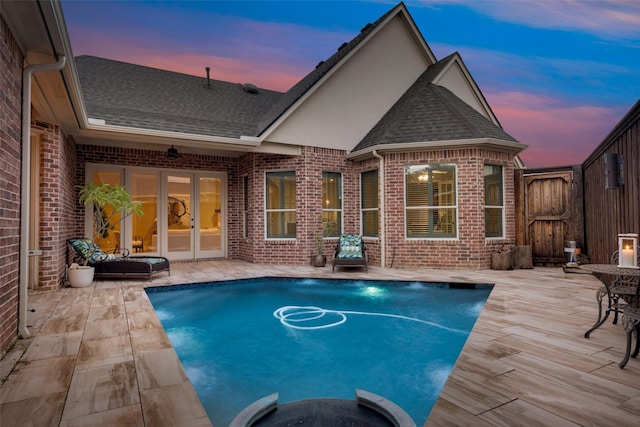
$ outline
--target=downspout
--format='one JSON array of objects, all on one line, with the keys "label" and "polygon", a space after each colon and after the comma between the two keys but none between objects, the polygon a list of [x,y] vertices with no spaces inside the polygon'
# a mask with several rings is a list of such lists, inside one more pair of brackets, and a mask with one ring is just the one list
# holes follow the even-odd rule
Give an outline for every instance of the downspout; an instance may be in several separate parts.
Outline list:
[{"label": "downspout", "polygon": [[373,150],[372,155],[379,159],[379,163],[380,193],[380,222],[381,226],[380,233],[381,264],[381,266],[384,270],[386,267],[386,235],[385,231],[386,227],[385,218],[385,189],[384,166],[384,157],[378,154],[377,150]]},{"label": "downspout", "polygon": [[66,63],[65,55],[60,55],[58,61],[52,64],[34,64],[27,67],[23,70],[22,115],[22,150],[21,173],[21,205],[20,258],[19,305],[19,317],[18,332],[21,338],[29,338],[30,334],[27,325],[27,303],[29,276],[28,260],[29,256],[29,223],[30,211],[29,207],[30,193],[30,179],[29,168],[31,152],[31,88],[32,84],[31,79],[33,73],[43,71],[57,71],[62,69]]}]

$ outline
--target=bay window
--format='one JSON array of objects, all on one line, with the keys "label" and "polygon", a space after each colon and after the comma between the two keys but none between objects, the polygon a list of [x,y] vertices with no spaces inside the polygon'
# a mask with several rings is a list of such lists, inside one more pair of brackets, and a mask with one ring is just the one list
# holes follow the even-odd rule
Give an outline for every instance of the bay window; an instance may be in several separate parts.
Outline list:
[{"label": "bay window", "polygon": [[406,238],[455,238],[457,234],[456,222],[457,218],[457,203],[456,172],[455,165],[447,164],[438,164],[434,165],[423,165],[409,166],[405,168],[405,204]]}]

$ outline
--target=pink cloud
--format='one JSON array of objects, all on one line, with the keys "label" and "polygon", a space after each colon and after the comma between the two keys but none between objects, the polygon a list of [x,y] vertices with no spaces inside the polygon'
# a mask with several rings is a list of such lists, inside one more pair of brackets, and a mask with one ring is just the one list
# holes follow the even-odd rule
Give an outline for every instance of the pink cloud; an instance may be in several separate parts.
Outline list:
[{"label": "pink cloud", "polygon": [[487,94],[487,98],[505,130],[521,142],[530,146],[520,155],[526,166],[532,168],[579,164],[585,160],[616,124],[623,114],[619,110],[589,105],[569,105],[547,96],[540,96],[518,92],[501,92],[499,93]]},{"label": "pink cloud", "polygon": [[278,63],[262,57],[249,59],[228,57],[212,55],[186,50],[174,49],[163,43],[159,43],[150,38],[142,45],[126,36],[102,35],[94,32],[76,36],[73,47],[75,56],[85,54],[167,70],[192,75],[206,77],[205,67],[211,67],[211,79],[239,83],[251,83],[262,88],[279,91],[286,91],[310,71],[300,66]]}]

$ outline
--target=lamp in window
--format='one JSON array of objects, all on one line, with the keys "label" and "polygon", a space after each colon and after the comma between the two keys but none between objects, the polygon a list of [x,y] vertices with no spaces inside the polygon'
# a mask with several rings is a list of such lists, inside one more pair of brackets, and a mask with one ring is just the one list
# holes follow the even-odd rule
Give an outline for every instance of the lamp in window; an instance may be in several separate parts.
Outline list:
[{"label": "lamp in window", "polygon": [[638,268],[637,256],[637,252],[638,234],[618,234],[619,247],[618,260],[618,267],[623,268]]},{"label": "lamp in window", "polygon": [[425,171],[420,174],[419,174],[417,178],[419,182],[423,183],[427,183],[429,181],[429,177],[428,172]]}]

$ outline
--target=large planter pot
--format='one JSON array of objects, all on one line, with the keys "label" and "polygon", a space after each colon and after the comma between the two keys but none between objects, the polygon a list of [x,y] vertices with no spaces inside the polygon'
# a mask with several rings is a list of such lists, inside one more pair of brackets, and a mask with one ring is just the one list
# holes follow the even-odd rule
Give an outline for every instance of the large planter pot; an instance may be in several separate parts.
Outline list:
[{"label": "large planter pot", "polygon": [[94,267],[86,266],[74,266],[69,268],[68,273],[68,278],[70,287],[79,288],[86,287],[91,285],[93,281],[94,275]]},{"label": "large planter pot", "polygon": [[324,267],[326,264],[326,256],[324,255],[311,255],[311,257],[310,262],[313,267]]}]

